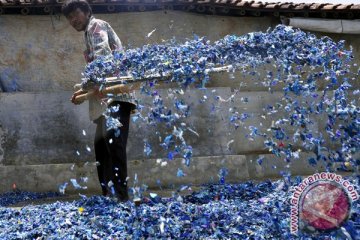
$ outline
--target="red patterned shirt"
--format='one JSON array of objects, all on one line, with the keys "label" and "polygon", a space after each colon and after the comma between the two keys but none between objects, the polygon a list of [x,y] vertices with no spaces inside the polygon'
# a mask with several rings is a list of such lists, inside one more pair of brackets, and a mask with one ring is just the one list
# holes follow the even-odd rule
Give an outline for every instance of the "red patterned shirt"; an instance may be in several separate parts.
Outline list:
[{"label": "red patterned shirt", "polygon": [[111,55],[113,50],[123,51],[122,43],[117,35],[110,25],[110,24],[104,21],[91,16],[91,17],[85,31],[85,42],[87,48],[84,55],[87,62],[90,62],[100,56],[104,56]]}]

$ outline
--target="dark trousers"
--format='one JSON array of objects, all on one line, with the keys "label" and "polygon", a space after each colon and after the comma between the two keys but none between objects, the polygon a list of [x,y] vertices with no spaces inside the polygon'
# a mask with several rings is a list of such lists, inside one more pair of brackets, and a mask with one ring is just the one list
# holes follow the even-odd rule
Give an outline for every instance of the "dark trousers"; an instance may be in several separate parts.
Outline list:
[{"label": "dark trousers", "polygon": [[98,162],[97,171],[102,190],[103,195],[107,195],[111,189],[108,183],[112,180],[115,195],[122,200],[128,200],[127,183],[127,160],[126,149],[129,127],[130,114],[132,105],[130,103],[120,102],[113,102],[109,107],[120,105],[119,111],[110,113],[111,117],[118,119],[122,125],[120,128],[120,135],[115,137],[116,129],[107,130],[106,121],[105,117],[103,116],[94,121],[97,125],[94,144],[95,148],[96,161]]}]

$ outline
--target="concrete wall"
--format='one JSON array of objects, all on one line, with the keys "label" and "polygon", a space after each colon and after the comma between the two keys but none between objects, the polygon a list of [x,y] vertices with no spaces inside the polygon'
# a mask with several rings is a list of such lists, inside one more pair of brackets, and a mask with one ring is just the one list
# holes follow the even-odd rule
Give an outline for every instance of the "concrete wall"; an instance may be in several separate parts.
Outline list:
[{"label": "concrete wall", "polygon": [[[57,189],[58,185],[74,177],[89,176],[90,180],[88,186],[90,190],[98,190],[92,145],[95,125],[88,120],[87,103],[76,107],[69,102],[73,84],[80,82],[80,74],[85,64],[82,55],[84,47],[82,35],[71,28],[63,16],[16,16],[6,15],[0,17],[0,79],[2,92],[0,92],[0,192],[7,191],[14,182],[22,189],[43,191]],[[251,178],[279,177],[279,170],[289,169],[295,174],[307,174],[317,170],[306,164],[306,154],[291,164],[287,164],[265,151],[262,139],[249,140],[246,136],[249,125],[260,126],[265,129],[271,125],[271,118],[264,119],[261,115],[265,103],[274,103],[281,98],[281,92],[269,93],[266,88],[248,79],[243,79],[238,73],[233,80],[227,73],[214,75],[207,91],[191,89],[182,96],[191,105],[192,117],[184,121],[200,135],[185,132],[187,143],[193,146],[194,159],[189,169],[184,167],[180,160],[175,160],[164,167],[158,166],[157,159],[166,157],[166,152],[159,147],[159,139],[153,132],[160,131],[163,137],[172,130],[161,126],[148,126],[140,121],[131,124],[128,146],[129,172],[131,180],[136,172],[140,180],[150,186],[157,186],[156,179],[160,180],[164,187],[173,184],[198,184],[213,180],[220,168],[225,167],[230,169],[228,180],[233,182]],[[221,38],[228,34],[240,35],[255,31],[263,31],[278,24],[278,20],[271,18],[232,17],[200,15],[191,13],[170,11],[164,12],[153,12],[110,14],[96,16],[109,22],[121,38],[125,47],[130,48],[146,44],[159,43],[164,39],[177,38],[180,42],[197,34],[213,41]],[[236,106],[239,111],[253,113],[253,118],[237,131],[228,121],[230,114],[228,110],[232,106]],[[221,103],[215,100],[215,96],[220,95],[225,99],[231,96],[242,80],[247,84],[236,97],[233,103]],[[333,38],[344,38],[354,46],[355,55],[358,60],[360,40],[353,36],[340,35]],[[148,140],[154,149],[150,157],[145,157],[143,153],[144,138]],[[255,162],[260,154],[265,154],[267,160],[262,167]],[[177,168],[183,168],[187,176],[183,178],[176,178]],[[165,102],[172,103],[167,97],[166,90],[159,90]],[[155,28],[157,29],[149,39],[145,36]],[[144,104],[150,100],[138,94]],[[199,103],[205,94],[208,100]],[[231,144],[229,150],[228,143],[233,140]],[[314,130],[319,127],[315,123]],[[215,105],[215,111],[210,111]],[[89,153],[87,146],[92,149]]]}]

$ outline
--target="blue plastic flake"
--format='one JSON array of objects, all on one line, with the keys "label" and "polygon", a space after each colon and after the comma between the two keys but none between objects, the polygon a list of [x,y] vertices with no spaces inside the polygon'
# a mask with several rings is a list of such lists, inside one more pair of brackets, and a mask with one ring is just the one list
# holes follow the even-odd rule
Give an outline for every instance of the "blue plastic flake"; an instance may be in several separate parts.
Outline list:
[{"label": "blue plastic flake", "polygon": [[78,183],[76,179],[70,179],[70,180],[72,184],[75,189],[87,189],[87,186],[82,186]]},{"label": "blue plastic flake", "polygon": [[162,146],[166,149],[168,149],[173,142],[173,135],[168,135],[164,140],[164,142],[160,145]]},{"label": "blue plastic flake", "polygon": [[105,113],[104,114],[106,121],[106,123],[107,131],[114,130],[115,132],[115,136],[118,137],[120,136],[120,127],[122,127],[122,124],[118,118],[114,118],[111,113],[119,111],[119,107],[118,106],[114,106],[112,107],[107,109]]},{"label": "blue plastic flake", "polygon": [[146,140],[144,143],[144,152],[146,156],[149,156],[150,155],[152,151],[151,146]]},{"label": "blue plastic flake", "polygon": [[177,177],[184,177],[185,175],[183,171],[184,170],[178,169],[177,172]]},{"label": "blue plastic flake", "polygon": [[65,191],[68,184],[67,182],[64,183],[59,186],[59,193],[64,194],[65,194]]},{"label": "blue plastic flake", "polygon": [[262,156],[260,157],[256,160],[259,165],[262,165],[263,161],[265,158],[266,157]]},{"label": "blue plastic flake", "polygon": [[229,172],[228,169],[224,168],[221,168],[219,171],[218,175],[219,179],[219,183],[221,184],[225,184],[226,176],[227,176]]}]

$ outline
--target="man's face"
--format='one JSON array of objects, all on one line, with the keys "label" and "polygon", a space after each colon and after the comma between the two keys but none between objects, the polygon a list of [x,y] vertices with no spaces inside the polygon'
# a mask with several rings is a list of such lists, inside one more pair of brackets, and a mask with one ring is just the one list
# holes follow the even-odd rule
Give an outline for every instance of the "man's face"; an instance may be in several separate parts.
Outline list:
[{"label": "man's face", "polygon": [[77,9],[73,11],[66,17],[72,27],[76,29],[78,31],[84,31],[86,28],[90,15],[90,13],[84,13],[81,9],[77,8]]}]

